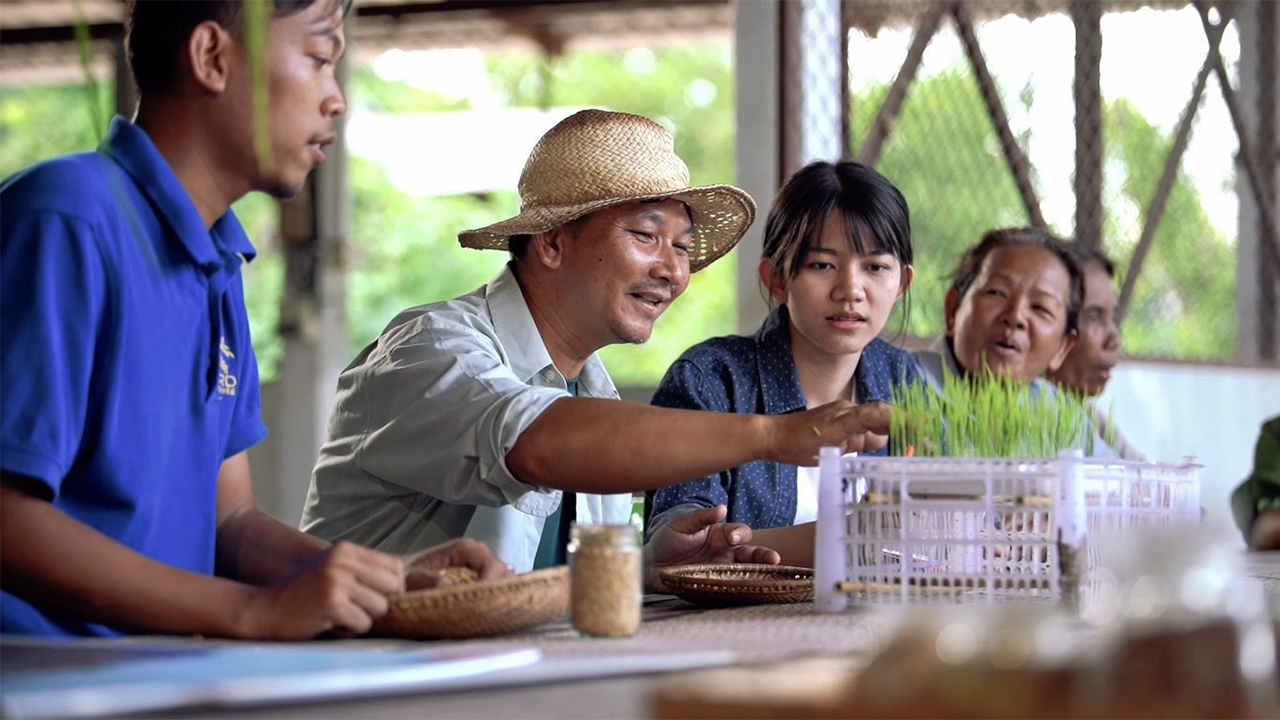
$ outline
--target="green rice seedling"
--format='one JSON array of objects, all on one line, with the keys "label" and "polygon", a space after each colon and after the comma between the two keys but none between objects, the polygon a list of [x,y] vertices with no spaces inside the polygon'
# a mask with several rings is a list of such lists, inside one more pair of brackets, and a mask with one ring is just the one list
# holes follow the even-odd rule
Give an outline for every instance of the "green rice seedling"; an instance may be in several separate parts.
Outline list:
[{"label": "green rice seedling", "polygon": [[987,370],[973,378],[944,376],[941,392],[937,393],[926,384],[900,383],[893,393],[890,432],[890,450],[898,455],[1013,458],[1054,458],[1063,449],[1078,449],[1091,454],[1093,438],[1084,403],[1080,397],[1064,392],[1033,392],[1031,386],[1011,381]]}]

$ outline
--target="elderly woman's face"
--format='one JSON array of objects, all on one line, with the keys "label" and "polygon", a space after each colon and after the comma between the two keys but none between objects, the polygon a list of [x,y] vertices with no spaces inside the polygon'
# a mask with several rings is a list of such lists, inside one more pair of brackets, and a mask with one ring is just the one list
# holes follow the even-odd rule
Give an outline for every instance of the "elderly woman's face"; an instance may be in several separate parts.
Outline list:
[{"label": "elderly woman's face", "polygon": [[1056,254],[1043,247],[1027,244],[997,248],[986,257],[977,276],[963,298],[956,298],[954,292],[948,295],[946,305],[947,335],[952,338],[957,361],[966,373],[978,373],[986,367],[996,374],[1021,382],[1027,382],[1060,365],[1074,342],[1075,336],[1066,332],[1071,280],[1068,268]]},{"label": "elderly woman's face", "polygon": [[1111,276],[1099,262],[1087,262],[1084,268],[1085,290],[1083,307],[1080,313],[1078,341],[1059,369],[1048,374],[1053,381],[1076,392],[1089,396],[1096,396],[1103,392],[1117,363],[1120,344],[1120,337],[1116,321],[1118,300]]}]

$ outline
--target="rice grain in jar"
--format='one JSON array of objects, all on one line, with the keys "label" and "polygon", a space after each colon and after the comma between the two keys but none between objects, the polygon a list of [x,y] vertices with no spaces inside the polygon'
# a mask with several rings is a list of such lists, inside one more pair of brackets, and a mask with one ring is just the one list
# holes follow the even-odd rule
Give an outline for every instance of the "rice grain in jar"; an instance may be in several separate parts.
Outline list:
[{"label": "rice grain in jar", "polygon": [[570,570],[570,619],[574,630],[583,635],[609,637],[627,637],[635,634],[640,624],[643,588],[641,552],[636,528],[630,524],[610,525],[585,525],[573,523],[567,550]]}]

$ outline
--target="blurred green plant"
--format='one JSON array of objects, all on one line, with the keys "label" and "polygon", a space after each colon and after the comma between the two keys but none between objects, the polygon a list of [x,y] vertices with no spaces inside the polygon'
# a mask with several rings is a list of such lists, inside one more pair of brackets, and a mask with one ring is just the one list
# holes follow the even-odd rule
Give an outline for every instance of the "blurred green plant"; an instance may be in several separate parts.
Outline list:
[{"label": "blurred green plant", "polygon": [[[505,107],[541,107],[546,101],[557,107],[601,107],[646,115],[674,130],[676,150],[688,164],[693,184],[733,182],[734,128],[732,109],[732,70],[726,49],[715,44],[690,47],[571,53],[552,61],[531,53],[501,53],[486,58],[490,86]],[[515,191],[418,199],[396,190],[379,165],[354,157],[351,166],[354,204],[348,279],[348,319],[352,355],[373,339],[400,309],[473,291],[493,277],[508,258],[505,253],[468,251],[457,244],[457,232],[504,219],[519,210]],[[736,285],[733,260],[723,259],[693,277],[686,293],[659,321],[651,340],[642,346],[611,346],[600,353],[618,385],[654,385],[679,354],[699,340],[735,331]],[[459,111],[471,108],[467,100],[450,100],[405,83],[385,81],[367,69],[356,69],[349,94],[358,109],[390,113]]]},{"label": "blurred green plant", "polygon": [[273,160],[271,149],[270,117],[266,57],[268,27],[273,11],[273,4],[268,0],[246,0],[242,3],[243,13],[242,18],[245,51],[250,71],[252,115],[254,120],[253,145],[261,173],[268,173],[272,170]]},{"label": "blurred green plant", "polygon": [[70,85],[40,86],[0,86],[0,177],[6,178],[14,173],[39,161],[70,152],[92,150],[98,143],[99,129],[96,123],[85,121],[86,94],[93,92],[105,108],[111,106],[114,83],[78,83]]},{"label": "blurred green plant", "polygon": [[[910,208],[916,277],[910,292],[908,335],[931,337],[941,334],[943,300],[954,269],[963,253],[989,229],[1028,222],[1012,178],[1006,167],[976,84],[966,70],[954,69],[914,82],[892,133],[883,147],[877,169],[901,190]],[[852,98],[851,137],[865,138],[888,88],[878,87]],[[900,329],[908,304],[899,302],[885,328],[891,334]]]},{"label": "blurred green plant", "polygon": [[[915,82],[876,167],[904,193],[911,211],[916,274],[911,296],[908,335],[933,338],[943,333],[943,299],[960,256],[990,228],[1028,224],[1028,218],[1000,152],[974,80],[967,69],[956,68]],[[1236,352],[1235,293],[1235,251],[1231,238],[1208,219],[1195,186],[1187,172],[1180,170],[1137,286],[1129,317],[1121,329],[1124,352],[1132,355],[1230,361]],[[1148,122],[1130,102],[1120,99],[1104,105],[1105,162],[1107,167],[1103,249],[1117,262],[1119,279],[1125,274],[1173,138]],[[864,138],[888,88],[882,87],[853,97],[852,137]],[[899,303],[885,328],[891,334],[900,326],[905,304]],[[1023,91],[1018,102],[1032,103],[1034,94]],[[1019,138],[1025,147],[1034,126]],[[1068,229],[1054,230],[1069,237]]]},{"label": "blurred green plant", "polygon": [[103,113],[102,95],[98,90],[98,83],[92,69],[92,39],[80,0],[72,0],[75,12],[74,33],[80,67],[85,79],[84,85],[86,102],[92,129],[98,142],[102,141],[109,116]]},{"label": "blurred green plant", "polygon": [[[1026,223],[1025,214],[999,152],[973,80],[964,69],[917,80],[877,167],[902,190],[911,207],[918,275],[911,296],[910,335],[935,336],[942,331],[941,308],[949,274],[962,252],[991,227]],[[579,50],[551,60],[534,53],[503,52],[486,58],[489,89],[503,107],[603,107],[646,115],[674,130],[677,151],[687,162],[695,185],[734,181],[733,67],[727,46],[707,44],[600,52]],[[457,245],[456,233],[504,218],[519,209],[514,191],[423,199],[400,192],[376,163],[356,157],[351,160],[353,208],[348,264],[349,355],[371,340],[400,309],[469,292],[490,279],[507,259],[503,253],[466,251]],[[1126,353],[1225,360],[1235,353],[1234,290],[1235,257],[1230,238],[1210,224],[1191,179],[1180,173],[1137,289],[1129,321],[1122,329]],[[112,84],[83,82],[69,87],[0,87],[0,176],[54,155],[94,148],[97,125],[83,121],[87,95],[110,108]],[[653,385],[685,348],[708,337],[735,332],[736,279],[732,255],[694,276],[688,291],[658,323],[652,339],[642,347],[612,346],[601,353],[619,385]],[[1124,270],[1171,139],[1122,100],[1105,106],[1108,198],[1105,245]],[[278,211],[272,200],[253,194],[232,206],[261,252],[245,271],[246,298],[264,382],[275,377],[283,345],[275,333],[284,271],[277,251]],[[366,67],[355,67],[347,94],[355,112],[424,113],[468,110],[470,100],[443,97],[408,84],[383,80]],[[852,98],[853,138],[863,138],[886,89],[878,88]],[[756,198],[764,212],[772,198]],[[892,319],[886,329],[891,336],[899,325]]]},{"label": "blurred green plant", "polygon": [[[1137,284],[1129,313],[1121,328],[1124,351],[1137,354],[1200,360],[1229,359],[1235,356],[1237,338],[1235,294],[1237,257],[1233,238],[1214,226],[1202,206],[1199,194],[1187,171],[1180,168]],[[1104,161],[1114,170],[1108,181],[1109,200],[1103,238],[1118,263],[1117,278],[1124,277],[1142,228],[1148,220],[1147,208],[1174,140],[1145,119],[1130,102],[1120,99],[1105,105]]]}]

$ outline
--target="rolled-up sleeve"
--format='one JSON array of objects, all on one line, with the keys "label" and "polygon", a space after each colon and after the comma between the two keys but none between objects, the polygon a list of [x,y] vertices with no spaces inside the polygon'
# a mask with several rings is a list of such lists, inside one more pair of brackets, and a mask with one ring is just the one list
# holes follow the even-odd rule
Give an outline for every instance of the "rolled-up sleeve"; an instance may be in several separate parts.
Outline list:
[{"label": "rolled-up sleeve", "polygon": [[366,360],[347,371],[339,385],[341,405],[354,410],[345,417],[336,417],[334,423],[360,423],[361,439],[355,452],[356,463],[365,473],[452,504],[499,506],[507,503],[536,516],[549,514],[555,506],[545,489],[514,478],[505,460],[521,434],[549,405],[569,394],[561,388],[530,386],[509,367],[498,340],[475,327],[465,315],[442,310],[419,315],[383,336]]}]

